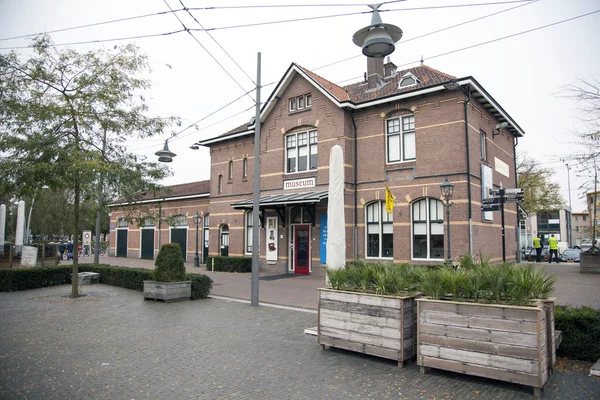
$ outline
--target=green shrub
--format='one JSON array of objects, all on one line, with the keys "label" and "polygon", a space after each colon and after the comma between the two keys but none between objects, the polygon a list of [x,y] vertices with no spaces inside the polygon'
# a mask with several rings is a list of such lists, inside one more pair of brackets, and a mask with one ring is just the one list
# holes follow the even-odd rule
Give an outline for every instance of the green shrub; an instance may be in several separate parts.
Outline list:
[{"label": "green shrub", "polygon": [[596,362],[600,357],[600,310],[587,307],[574,308],[576,307],[555,306],[555,329],[562,331],[563,338],[562,342],[557,351],[558,355],[568,358]]},{"label": "green shrub", "polygon": [[185,281],[186,276],[184,261],[179,244],[175,243],[168,243],[163,245],[162,245],[155,261],[154,280],[160,282],[178,282]]},{"label": "green shrub", "polygon": [[[71,282],[72,266],[54,266],[50,267],[0,269],[0,292],[7,292],[31,289],[64,284]],[[100,283],[143,292],[143,280],[153,280],[153,270],[104,265],[84,264],[79,266],[79,272],[95,272],[100,274]],[[206,299],[212,288],[213,281],[208,276],[197,274],[186,274],[183,280],[188,280],[192,281],[191,289],[192,293],[191,299]]]},{"label": "green shrub", "polygon": [[247,273],[251,272],[252,268],[252,259],[248,257],[224,257],[219,256],[215,257],[208,257],[206,265],[207,270],[212,270],[212,263],[214,260],[214,271],[227,272],[232,272]]},{"label": "green shrub", "polygon": [[336,290],[342,290],[346,288],[347,280],[348,280],[349,272],[346,268],[334,269],[326,268],[326,274],[327,278],[331,287]]},{"label": "green shrub", "polygon": [[70,275],[72,271],[72,266],[53,266],[51,267],[19,268],[7,269],[0,269],[0,292],[8,292],[31,289],[51,286],[63,284],[70,282]]},{"label": "green shrub", "polygon": [[191,300],[202,299],[206,299],[210,293],[213,285],[212,279],[205,275],[191,273],[186,274],[186,280],[192,281],[191,290]]}]

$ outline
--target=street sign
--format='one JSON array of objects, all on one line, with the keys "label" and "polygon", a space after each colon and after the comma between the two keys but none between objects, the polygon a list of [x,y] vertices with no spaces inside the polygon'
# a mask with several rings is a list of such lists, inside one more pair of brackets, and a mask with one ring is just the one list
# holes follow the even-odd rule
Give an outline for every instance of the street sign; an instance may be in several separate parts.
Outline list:
[{"label": "street sign", "polygon": [[495,197],[491,198],[486,198],[482,200],[482,203],[485,204],[500,204],[501,201],[501,197]]},{"label": "street sign", "polygon": [[505,197],[505,200],[503,200],[507,203],[523,203],[525,198],[517,196],[519,197]]},{"label": "street sign", "polygon": [[522,188],[517,188],[513,189],[504,189],[504,194],[507,195],[515,195],[524,194],[524,189]]},{"label": "street sign", "polygon": [[492,211],[499,211],[500,209],[500,205],[498,204],[485,204],[483,205],[482,205],[481,209],[483,212]]},{"label": "street sign", "polygon": [[498,190],[494,190],[490,189],[489,192],[490,195],[500,195],[500,191]]}]

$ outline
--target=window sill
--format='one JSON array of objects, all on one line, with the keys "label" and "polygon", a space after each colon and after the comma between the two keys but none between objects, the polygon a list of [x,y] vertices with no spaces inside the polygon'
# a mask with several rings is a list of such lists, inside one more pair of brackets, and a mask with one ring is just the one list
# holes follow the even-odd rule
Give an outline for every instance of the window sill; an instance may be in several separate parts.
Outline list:
[{"label": "window sill", "polygon": [[242,182],[246,182],[249,180],[246,179],[242,179]]},{"label": "window sill", "polygon": [[312,110],[312,107],[307,107],[309,108],[304,108],[300,110],[288,111],[288,115],[293,115],[302,113],[308,111]]}]

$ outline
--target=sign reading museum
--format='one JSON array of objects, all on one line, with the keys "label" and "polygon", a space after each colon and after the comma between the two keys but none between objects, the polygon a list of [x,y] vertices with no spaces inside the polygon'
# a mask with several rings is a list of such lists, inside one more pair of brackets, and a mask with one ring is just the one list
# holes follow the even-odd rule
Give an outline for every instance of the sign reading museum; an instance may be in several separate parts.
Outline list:
[{"label": "sign reading museum", "polygon": [[288,180],[283,182],[283,188],[284,190],[302,188],[315,187],[316,183],[316,181],[314,177],[310,178],[308,178],[293,180]]}]

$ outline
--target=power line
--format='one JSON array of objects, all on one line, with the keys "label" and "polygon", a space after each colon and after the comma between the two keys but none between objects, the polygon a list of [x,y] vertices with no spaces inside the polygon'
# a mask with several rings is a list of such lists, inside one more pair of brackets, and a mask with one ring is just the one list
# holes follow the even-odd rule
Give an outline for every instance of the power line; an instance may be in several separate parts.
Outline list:
[{"label": "power line", "polygon": [[[54,30],[44,32],[45,34],[49,34],[79,29],[109,24],[128,21],[138,19],[167,14],[173,12],[183,11],[181,10],[175,10],[173,11],[165,11],[154,13],[136,16],[128,17],[106,21],[88,24]],[[11,40],[37,36],[40,34],[29,34],[25,35],[17,36],[6,38],[0,38],[0,42],[1,41]]]},{"label": "power line", "polygon": [[[214,41],[229,58],[246,76],[256,87],[256,83],[254,81],[246,72],[233,58],[219,43],[207,30],[207,35]],[[184,4],[182,0],[179,0],[179,1],[183,8],[193,19],[203,30],[205,28]]]},{"label": "power line", "polygon": [[[207,50],[203,44],[194,36],[190,29],[186,27],[182,20],[181,20],[177,14],[173,14],[178,20],[182,25],[185,31],[189,33],[192,38],[203,48],[206,52],[233,81],[246,93],[243,95],[249,95],[245,88],[237,81],[217,59],[213,56],[211,52]],[[171,6],[168,4],[167,0],[163,0],[167,7],[172,10]],[[249,96],[253,101],[254,99]]]},{"label": "power line", "polygon": [[[538,2],[540,0],[532,0],[532,1],[513,7],[497,12],[496,12],[463,22],[421,35],[401,41],[398,45],[402,45],[404,43],[418,39],[438,33],[461,26],[496,15]],[[315,71],[360,57],[364,55],[360,54],[341,60],[337,61],[312,69],[312,71]]]},{"label": "power line", "polygon": [[[185,31],[185,29],[180,30],[162,33],[144,35],[125,37],[106,39],[101,39],[86,41],[63,43],[55,43],[48,46],[52,47],[56,47],[76,45],[91,44],[107,42],[114,41],[118,41],[140,39],[153,37],[166,36],[177,34]],[[31,48],[31,46],[15,46],[11,47],[1,47],[0,50],[13,50]]]},{"label": "power line", "polygon": [[[231,29],[243,28],[268,25],[315,20],[334,18],[372,13],[372,11],[360,11],[362,12],[357,12],[320,16],[281,20],[244,24],[220,27],[201,29],[192,29],[195,31],[209,31]],[[454,8],[499,5],[517,3],[531,2],[531,0],[513,0],[511,1],[505,1],[489,3],[475,3],[469,4],[447,5],[437,6],[419,7],[385,10],[379,10],[380,12],[415,11]],[[205,10],[205,8],[188,8],[191,10]]]},{"label": "power line", "polygon": [[[302,7],[306,8],[311,7],[347,7],[358,6],[362,7],[370,5],[365,3],[365,4],[352,3],[350,4],[305,4],[273,5],[254,5],[232,6],[226,6],[204,7],[198,9],[207,10],[232,9],[264,8],[298,8]],[[409,0],[395,0],[393,1],[382,2],[381,4],[388,4],[402,2]]]},{"label": "power line", "polygon": [[[440,57],[466,50],[478,47],[521,35],[539,30],[564,23],[568,22],[588,16],[600,12],[600,9],[594,11],[583,14],[570,18],[562,20],[552,23],[527,30],[505,36],[487,41],[472,45],[442,53],[430,57],[424,58],[428,60]],[[414,61],[398,65],[398,67],[402,67],[421,62],[421,60],[416,60]],[[362,76],[355,77],[336,82],[339,84],[345,82],[362,78]]]}]

